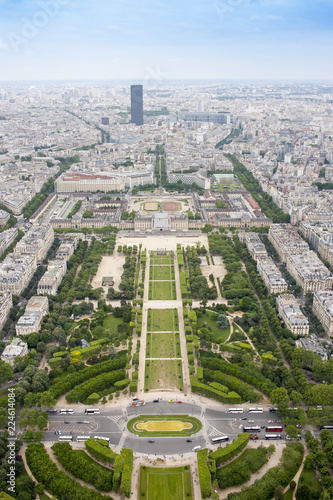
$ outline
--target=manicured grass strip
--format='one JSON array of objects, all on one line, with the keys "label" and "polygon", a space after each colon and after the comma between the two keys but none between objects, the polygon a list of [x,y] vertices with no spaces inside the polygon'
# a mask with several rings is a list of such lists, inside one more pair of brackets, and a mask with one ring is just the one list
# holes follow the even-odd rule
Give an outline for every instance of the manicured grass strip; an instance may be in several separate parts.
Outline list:
[{"label": "manicured grass strip", "polygon": [[152,280],[158,280],[156,281],[165,280],[170,280],[174,279],[172,275],[173,266],[169,265],[165,266],[161,265],[163,266],[153,266],[152,269]]},{"label": "manicured grass strip", "polygon": [[191,474],[189,466],[170,468],[156,468],[141,466],[140,471],[140,483],[139,498],[143,500],[192,500]]},{"label": "manicured grass strip", "polygon": [[147,341],[146,358],[166,358],[181,357],[180,344],[179,333],[164,333],[155,332],[147,334]]},{"label": "manicured grass strip", "polygon": [[176,294],[175,281],[161,281],[159,282],[150,282],[149,287],[149,296],[152,298],[149,300],[176,300]]},{"label": "manicured grass strip", "polygon": [[149,360],[146,361],[145,380],[145,391],[156,389],[175,389],[183,390],[182,360],[163,360],[153,361]]},{"label": "manicured grass strip", "polygon": [[[142,415],[130,420],[127,425],[129,431],[140,436],[188,436],[197,433],[201,429],[202,425],[200,421],[194,417],[190,417],[187,415]],[[145,424],[149,421],[151,429],[156,421],[156,427],[164,426],[166,429],[168,426],[168,421],[172,427],[174,422],[179,422],[180,428],[184,424],[191,425],[191,429],[175,430],[156,430],[138,429],[138,424]],[[169,403],[173,405],[178,403]]]},{"label": "manicured grass strip", "polygon": [[178,318],[177,309],[150,309],[148,312],[148,331],[162,331],[166,332],[170,331],[174,331],[178,329]]}]

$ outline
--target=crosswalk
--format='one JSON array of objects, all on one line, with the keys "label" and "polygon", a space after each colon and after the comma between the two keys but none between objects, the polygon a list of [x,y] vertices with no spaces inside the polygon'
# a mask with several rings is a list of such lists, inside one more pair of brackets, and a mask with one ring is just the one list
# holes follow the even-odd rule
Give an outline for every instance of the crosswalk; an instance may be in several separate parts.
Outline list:
[{"label": "crosswalk", "polygon": [[210,425],[209,425],[207,434],[208,434],[209,437],[222,436],[220,435],[225,433],[223,433],[214,427]]}]

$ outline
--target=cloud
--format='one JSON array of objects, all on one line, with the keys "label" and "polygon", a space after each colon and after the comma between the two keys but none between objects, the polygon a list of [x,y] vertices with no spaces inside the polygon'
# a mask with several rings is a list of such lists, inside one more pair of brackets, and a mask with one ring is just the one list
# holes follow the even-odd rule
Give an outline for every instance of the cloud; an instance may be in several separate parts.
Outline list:
[{"label": "cloud", "polygon": [[1,39],[0,40],[0,50],[3,50],[7,48],[8,46],[8,44]]},{"label": "cloud", "polygon": [[274,15],[253,15],[250,17],[250,21],[258,21],[275,20],[279,21],[283,20],[282,16]]}]

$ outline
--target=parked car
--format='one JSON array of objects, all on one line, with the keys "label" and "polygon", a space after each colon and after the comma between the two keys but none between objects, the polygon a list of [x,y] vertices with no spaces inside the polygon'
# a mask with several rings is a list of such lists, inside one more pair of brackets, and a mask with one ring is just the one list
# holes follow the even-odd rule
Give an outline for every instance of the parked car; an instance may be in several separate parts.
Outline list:
[{"label": "parked car", "polygon": [[155,441],[153,440],[148,440],[148,443],[155,443]]},{"label": "parked car", "polygon": [[192,440],[191,439],[187,439],[186,442],[192,442]]},{"label": "parked car", "polygon": [[251,434],[250,437],[251,440],[258,440],[258,435],[254,434]]},{"label": "parked car", "polygon": [[247,417],[242,417],[241,421],[242,420],[247,420]]}]

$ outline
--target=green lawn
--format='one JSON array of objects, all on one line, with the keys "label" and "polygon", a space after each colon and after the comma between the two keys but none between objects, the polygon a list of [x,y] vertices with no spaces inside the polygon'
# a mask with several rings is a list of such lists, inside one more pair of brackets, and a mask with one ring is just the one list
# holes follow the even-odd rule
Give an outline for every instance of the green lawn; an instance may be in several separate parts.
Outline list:
[{"label": "green lawn", "polygon": [[178,317],[176,309],[150,309],[148,312],[148,327],[147,325],[149,331],[173,331],[178,328]]},{"label": "green lawn", "polygon": [[[113,313],[106,315],[103,322],[103,328],[107,330],[109,328],[111,333],[117,332],[117,328],[118,324],[123,323],[123,319],[122,317],[118,318],[113,315]],[[103,336],[105,337],[105,333]]]},{"label": "green lawn", "polygon": [[154,389],[183,389],[182,364],[182,360],[168,360],[164,361],[160,360],[156,361],[151,361],[146,361],[145,376],[145,389],[146,391]]},{"label": "green lawn", "polygon": [[228,337],[230,333],[230,325],[222,331],[219,327],[216,322],[217,314],[212,313],[207,311],[206,314],[202,314],[198,319],[197,328],[205,327],[210,328],[211,332],[211,338],[206,340],[219,344],[225,342]]},{"label": "green lawn", "polygon": [[152,333],[147,333],[147,339],[146,358],[170,358],[181,357],[179,333],[166,333],[154,332]]},{"label": "green lawn", "polygon": [[310,468],[312,469],[306,469],[303,467],[298,484],[298,487],[304,484],[308,486],[310,490],[311,493],[310,500],[318,499],[320,496],[322,492],[322,490],[319,482],[312,467]]},{"label": "green lawn", "polygon": [[175,281],[164,281],[162,282],[150,282],[149,287],[149,296],[151,296],[151,300],[176,300]]},{"label": "green lawn", "polygon": [[157,265],[164,264],[173,264],[174,261],[173,254],[172,252],[166,252],[166,255],[157,255],[157,252],[153,251],[155,252],[151,252],[150,257],[151,264]]},{"label": "green lawn", "polygon": [[161,266],[160,265],[158,266],[152,266],[152,275],[153,273],[152,279],[155,280],[171,280],[173,279],[172,272],[173,266],[169,265],[165,265]]},{"label": "green lawn", "polygon": [[173,468],[154,468],[141,466],[140,471],[140,487],[139,498],[143,500],[177,500],[192,499],[191,474],[189,466]]},{"label": "green lawn", "polygon": [[[200,431],[202,427],[201,421],[194,417],[187,415],[183,415],[179,414],[175,415],[141,415],[131,419],[127,424],[127,427],[129,431],[140,436],[189,436],[194,434]],[[191,423],[191,429],[175,430],[156,430],[138,429],[136,424],[140,424],[148,422],[156,422],[162,422],[167,425],[168,421],[175,422]],[[178,403],[174,402],[169,405],[174,405]]]}]

